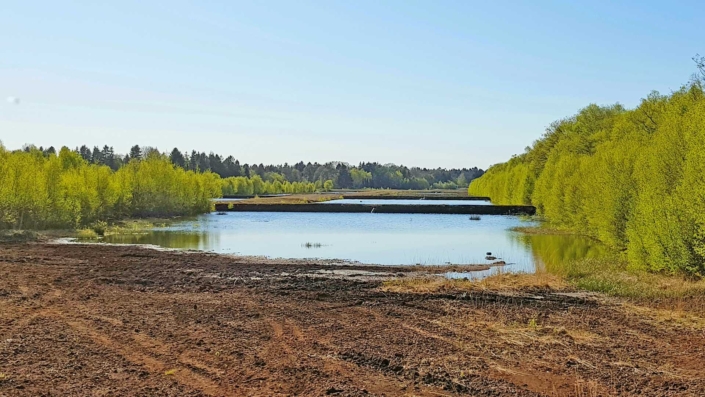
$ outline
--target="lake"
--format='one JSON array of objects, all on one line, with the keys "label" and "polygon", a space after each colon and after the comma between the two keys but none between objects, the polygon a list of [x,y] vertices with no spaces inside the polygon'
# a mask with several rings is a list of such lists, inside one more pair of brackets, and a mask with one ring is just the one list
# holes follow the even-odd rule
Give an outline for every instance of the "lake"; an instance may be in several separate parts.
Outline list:
[{"label": "lake", "polygon": [[[192,249],[231,254],[263,256],[274,258],[307,258],[338,259],[372,264],[395,265],[408,265],[479,264],[490,263],[485,258],[487,252],[508,263],[505,267],[482,272],[473,272],[469,277],[480,277],[499,271],[532,272],[545,266],[545,261],[561,261],[604,255],[605,249],[590,239],[572,236],[527,235],[509,230],[517,226],[533,226],[534,222],[511,216],[482,216],[480,220],[470,220],[468,215],[344,213],[233,212],[222,215],[207,214],[139,234],[105,236],[104,242],[111,243],[149,244],[170,248]],[[467,273],[448,276],[467,277]]]}]

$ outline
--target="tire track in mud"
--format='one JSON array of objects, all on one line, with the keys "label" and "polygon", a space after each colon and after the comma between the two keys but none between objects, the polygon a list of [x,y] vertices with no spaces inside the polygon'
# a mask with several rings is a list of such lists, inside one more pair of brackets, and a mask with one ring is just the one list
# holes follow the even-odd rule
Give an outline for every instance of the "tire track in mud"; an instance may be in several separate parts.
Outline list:
[{"label": "tire track in mud", "polygon": [[[567,385],[571,385],[579,381],[576,375],[567,375],[552,374],[548,377],[539,372],[527,370],[519,365],[510,365],[510,363],[500,363],[498,355],[494,354],[491,347],[485,346],[483,350],[471,350],[461,339],[455,340],[412,326],[404,324],[402,326],[419,334],[432,338],[440,340],[456,348],[472,355],[470,358],[475,359],[488,365],[490,370],[490,377],[507,381],[515,385],[525,385],[531,383],[533,391],[544,393],[552,393],[556,396],[562,395],[557,390],[558,387],[564,390]],[[440,327],[447,331],[455,333],[456,330],[451,323],[446,323],[440,320],[435,320],[419,319],[436,327]],[[495,336],[482,335],[483,337],[490,340],[499,337]],[[477,329],[471,329],[473,333],[482,333]],[[513,343],[519,343],[517,340]]]},{"label": "tire track in mud", "polygon": [[[422,304],[409,304],[403,301],[402,310],[419,311],[436,314],[440,317],[433,320],[413,315],[401,315],[402,320],[393,315],[380,313],[381,307],[355,307],[354,310],[373,316],[375,322],[391,323],[393,329],[406,329],[422,337],[439,341],[462,353],[465,359],[475,361],[488,372],[484,374],[476,373],[460,382],[453,379],[449,373],[425,372],[416,367],[406,367],[392,364],[391,360],[382,357],[368,356],[361,352],[353,350],[343,353],[340,357],[351,362],[386,373],[392,373],[400,377],[438,386],[458,394],[484,395],[485,386],[483,382],[498,382],[506,387],[504,392],[516,395],[538,395],[556,390],[556,380],[565,390],[565,385],[572,385],[577,381],[575,376],[560,376],[556,374],[546,377],[541,374],[532,375],[519,368],[511,366],[507,363],[502,363],[492,358],[492,352],[472,348],[462,340],[469,335],[458,334],[458,329],[442,320],[453,315],[447,308],[427,307]],[[435,331],[422,328],[422,324],[439,327],[454,335],[455,337],[444,336]],[[504,303],[505,295],[498,298],[489,297],[492,294],[482,293],[483,301],[498,302]],[[551,301],[546,302],[535,298],[529,300],[533,304],[555,304]],[[532,382],[532,390],[518,388],[517,385],[525,385]],[[410,317],[422,323],[413,326],[409,321]],[[522,300],[515,297],[507,297],[521,304]],[[475,305],[477,302],[471,299],[466,299]],[[438,300],[439,296],[433,296],[432,300]],[[473,383],[481,383],[478,389]],[[561,395],[557,391],[554,395]]]},{"label": "tire track in mud", "polygon": [[[58,304],[54,301],[64,295],[60,289],[52,289],[38,299],[44,301],[44,308],[36,310],[29,309],[30,313],[25,315],[11,327],[10,331],[13,332],[26,326],[36,319],[42,317],[65,323],[79,334],[87,337],[96,344],[109,350],[125,359],[129,362],[140,366],[153,373],[173,377],[176,381],[185,386],[196,389],[208,395],[215,396],[237,395],[224,389],[214,381],[193,371],[188,367],[195,367],[205,372],[222,375],[222,371],[216,370],[190,357],[179,356],[176,360],[180,365],[172,365],[154,356],[171,355],[171,348],[160,341],[142,334],[129,335],[130,339],[135,343],[134,348],[111,337],[108,334],[97,329],[82,317],[92,318],[107,322],[114,326],[122,325],[122,321],[108,317],[91,315],[88,308],[77,302],[72,302],[68,305]],[[27,286],[20,286],[20,291],[26,295],[30,290]]]},{"label": "tire track in mud", "polygon": [[[275,357],[284,355],[288,358],[278,360],[279,364],[293,358],[297,364],[302,364],[308,367],[318,368],[322,373],[322,377],[331,379],[325,393],[339,394],[347,396],[368,395],[446,396],[453,395],[442,392],[442,388],[437,385],[421,384],[389,372],[382,371],[341,358],[335,343],[335,335],[331,333],[322,334],[310,327],[303,329],[294,318],[286,317],[267,321],[272,337],[269,345],[264,349],[274,353]],[[334,317],[344,317],[350,314],[342,311],[352,308],[357,309],[357,305],[346,305],[342,307],[328,307],[311,309],[315,311],[335,312]],[[318,395],[315,390],[301,389],[296,392],[305,395]],[[286,371],[293,368],[280,365],[275,368],[279,371]]]},{"label": "tire track in mud", "polygon": [[[504,379],[476,374],[462,375],[460,380],[445,371],[433,371],[423,370],[413,364],[405,366],[387,358],[371,355],[355,349],[335,353],[335,358],[354,365],[359,368],[375,372],[385,378],[392,378],[409,382],[408,388],[415,388],[413,395],[457,395],[498,396],[506,393],[523,396],[539,396],[540,394],[524,389],[518,388]],[[391,329],[406,329],[425,338],[438,340],[471,356],[465,356],[486,365],[486,360],[482,356],[479,351],[471,351],[463,347],[459,342],[433,332],[421,329],[391,316],[379,313],[380,308],[361,307],[357,305],[351,305],[344,308],[339,307],[335,309],[345,309],[361,313],[357,317],[363,318],[362,314],[370,315],[374,318],[373,322],[392,324]],[[431,311],[438,313],[437,309],[421,308],[404,305],[407,309]],[[320,343],[327,347],[332,351],[337,351],[336,347],[331,342],[323,343],[318,339]],[[339,312],[340,316],[356,315],[352,313]],[[450,394],[438,393],[438,389],[452,393]]]},{"label": "tire track in mud", "polygon": [[233,394],[225,390],[209,379],[195,373],[189,369],[183,366],[170,366],[148,354],[140,352],[135,349],[116,341],[105,334],[98,331],[83,321],[75,319],[67,319],[60,315],[52,314],[65,322],[76,331],[89,337],[96,343],[108,349],[121,356],[130,362],[144,367],[151,372],[165,374],[172,371],[171,376],[180,383],[186,386],[197,389],[211,396],[224,396]]}]

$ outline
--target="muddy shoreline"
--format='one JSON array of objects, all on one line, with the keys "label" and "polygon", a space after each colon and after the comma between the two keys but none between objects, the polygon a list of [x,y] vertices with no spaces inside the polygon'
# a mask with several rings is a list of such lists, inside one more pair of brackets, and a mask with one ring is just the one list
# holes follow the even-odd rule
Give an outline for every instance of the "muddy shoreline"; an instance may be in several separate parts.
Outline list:
[{"label": "muddy shoreline", "polygon": [[456,395],[496,396],[613,395],[692,396],[705,395],[705,332],[700,321],[684,321],[701,313],[689,313],[684,317],[663,317],[661,311],[644,306],[636,310],[624,302],[559,293],[548,288],[512,291],[445,291],[431,294],[395,293],[384,289],[384,280],[411,277],[414,269],[317,263],[238,257],[206,253],[157,250],[134,246],[28,243],[0,243],[0,396],[77,395],[259,396],[320,395],[349,396],[423,396]]}]

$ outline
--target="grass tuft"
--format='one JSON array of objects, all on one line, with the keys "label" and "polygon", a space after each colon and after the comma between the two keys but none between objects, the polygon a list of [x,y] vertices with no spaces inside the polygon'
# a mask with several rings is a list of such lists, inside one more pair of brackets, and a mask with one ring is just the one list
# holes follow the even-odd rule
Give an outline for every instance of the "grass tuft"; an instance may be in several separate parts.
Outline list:
[{"label": "grass tuft", "polygon": [[534,331],[536,331],[538,327],[537,319],[536,318],[532,318],[528,320],[527,326],[528,328]]},{"label": "grass tuft", "polygon": [[86,229],[79,229],[76,233],[77,237],[81,239],[96,239],[99,237],[98,235],[93,229],[89,228],[84,228]]}]

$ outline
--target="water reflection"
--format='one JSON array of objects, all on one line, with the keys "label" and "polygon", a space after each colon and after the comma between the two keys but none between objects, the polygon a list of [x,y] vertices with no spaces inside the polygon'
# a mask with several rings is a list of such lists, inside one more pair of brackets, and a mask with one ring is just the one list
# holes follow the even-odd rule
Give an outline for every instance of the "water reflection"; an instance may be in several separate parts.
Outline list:
[{"label": "water reflection", "polygon": [[563,235],[525,234],[516,232],[515,236],[518,241],[531,251],[534,261],[535,266],[537,271],[559,272],[568,264],[576,260],[590,258],[603,258],[608,256],[612,253],[607,247],[597,241],[583,236]]},{"label": "water reflection", "polygon": [[145,244],[154,245],[166,248],[204,250],[210,250],[211,247],[219,245],[219,236],[217,233],[199,232],[183,232],[164,230],[156,230],[137,234],[112,235],[104,237],[104,242],[116,244]]}]

